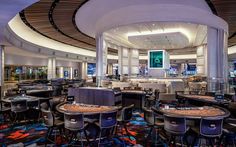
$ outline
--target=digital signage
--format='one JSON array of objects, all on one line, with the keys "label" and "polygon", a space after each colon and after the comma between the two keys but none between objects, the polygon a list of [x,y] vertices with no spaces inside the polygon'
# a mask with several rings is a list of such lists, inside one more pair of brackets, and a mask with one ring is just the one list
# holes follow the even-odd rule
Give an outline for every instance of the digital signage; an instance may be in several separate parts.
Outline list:
[{"label": "digital signage", "polygon": [[164,67],[164,51],[162,50],[156,50],[152,51],[149,51],[149,68],[154,69],[163,69]]}]

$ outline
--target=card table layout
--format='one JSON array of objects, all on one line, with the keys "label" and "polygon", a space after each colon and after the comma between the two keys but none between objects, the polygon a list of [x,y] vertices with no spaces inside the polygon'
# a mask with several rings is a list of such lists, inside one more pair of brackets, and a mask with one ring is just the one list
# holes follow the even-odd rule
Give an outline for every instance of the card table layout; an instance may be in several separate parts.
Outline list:
[{"label": "card table layout", "polygon": [[218,101],[214,98],[216,97],[203,95],[198,95],[184,94],[179,94],[178,97],[183,99],[183,98],[187,100],[193,100],[197,101],[210,103],[217,104],[227,103],[230,101],[224,100],[226,99]]},{"label": "card table layout", "polygon": [[107,106],[91,105],[79,103],[72,104],[66,103],[62,103],[57,106],[57,110],[62,113],[68,112],[75,113],[93,114],[96,114],[104,112],[114,111],[119,109],[118,107],[114,106]]},{"label": "card table layout", "polygon": [[137,94],[144,94],[142,95],[146,94],[146,92],[142,90],[135,90],[129,89],[131,90],[123,90],[120,92],[124,93]]},{"label": "card table layout", "polygon": [[42,98],[32,96],[24,95],[25,96],[19,95],[12,97],[8,97],[1,100],[4,102],[10,103],[12,101],[22,100],[26,100],[27,102],[34,101],[41,99]]},{"label": "card table layout", "polygon": [[168,108],[169,109],[161,108],[160,111],[164,114],[171,115],[181,117],[197,119],[201,119],[203,117],[228,117],[230,114],[228,110],[218,107],[205,106],[203,107],[184,107]]}]

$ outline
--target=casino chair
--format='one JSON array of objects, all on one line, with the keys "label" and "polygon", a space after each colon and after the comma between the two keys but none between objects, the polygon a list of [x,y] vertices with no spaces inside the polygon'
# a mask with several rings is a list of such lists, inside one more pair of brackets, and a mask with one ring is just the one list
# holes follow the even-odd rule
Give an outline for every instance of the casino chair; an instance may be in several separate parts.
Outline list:
[{"label": "casino chair", "polygon": [[207,96],[210,96],[215,97],[215,92],[205,92],[206,97]]},{"label": "casino chair", "polygon": [[146,121],[147,125],[150,129],[148,135],[146,137],[146,145],[147,147],[147,142],[153,131],[154,128],[155,130],[155,136],[156,134],[155,143],[156,141],[155,145],[160,144],[161,144],[160,135],[159,137],[160,132],[164,127],[164,119],[162,114],[154,107],[153,107],[150,109],[145,108],[143,109],[144,111],[144,120]]},{"label": "casino chair", "polygon": [[100,129],[99,134],[99,147],[102,143],[101,144],[102,137],[106,137],[106,139],[111,139],[113,134],[114,134],[114,132],[117,122],[117,111],[113,111],[109,112],[106,112],[100,113],[100,117],[98,125]]},{"label": "casino chair", "polygon": [[133,88],[129,87],[125,87],[122,89],[127,90],[131,90]]},{"label": "casino chair", "polygon": [[231,144],[231,145],[235,146],[236,144],[235,145],[236,133],[236,119],[234,118],[228,118],[224,120],[223,127],[223,133],[220,139],[221,141],[220,140],[221,144],[224,144],[222,145],[227,146]]},{"label": "casino chair", "polygon": [[56,135],[57,135],[55,132],[54,136],[54,140],[51,140],[50,138],[52,135],[53,131],[59,130],[59,131],[61,135],[63,131],[62,131],[64,127],[62,126],[64,126],[64,122],[56,118],[55,117],[54,115],[47,104],[46,103],[42,103],[44,104],[41,104],[41,114],[43,119],[44,125],[48,128],[47,132],[45,136],[46,141],[45,142],[45,146],[47,145],[47,141],[54,143],[56,142]]},{"label": "casino chair", "polygon": [[180,94],[184,94],[184,91],[175,91],[175,96],[178,102],[178,105],[181,106],[185,106],[186,105],[186,101],[182,96],[181,98]]},{"label": "casino chair", "polygon": [[202,139],[204,139],[208,141],[209,141],[210,146],[214,147],[215,141],[215,139],[219,139],[220,141],[220,136],[221,138],[223,127],[222,129],[223,123],[223,118],[221,117],[205,117],[201,119],[200,124],[200,128],[196,127],[190,128],[198,134],[198,138],[199,142],[198,141],[199,146],[203,144],[201,143]]},{"label": "casino chair", "polygon": [[55,118],[63,120],[63,115],[56,110],[57,105],[63,102],[61,100],[60,98],[53,98],[55,99],[50,99],[49,102],[50,109],[52,113],[53,113]]},{"label": "casino chair", "polygon": [[6,122],[10,117],[10,114],[9,116],[11,109],[11,107],[7,106],[7,104],[0,100],[0,115],[2,115],[3,120],[0,122],[2,123]]},{"label": "casino chair", "polygon": [[19,117],[23,117],[24,122],[26,122],[26,115],[25,115],[28,110],[27,101],[25,100],[13,100],[15,101],[11,101],[11,111],[14,116],[15,114],[13,122],[14,123],[18,121],[18,122],[22,119]]},{"label": "casino chair", "polygon": [[64,113],[64,126],[66,130],[70,130],[69,131],[68,137],[69,135],[70,137],[68,145],[71,146],[73,146],[74,145],[73,140],[76,140],[77,138],[77,134],[79,133],[81,146],[85,146],[83,144],[83,140],[82,133],[86,134],[86,132],[84,130],[84,115],[81,113]]},{"label": "casino chair", "polygon": [[134,90],[142,90],[142,87],[134,87]]},{"label": "casino chair", "polygon": [[117,130],[118,126],[123,126],[126,132],[126,133],[131,140],[130,132],[129,134],[127,127],[127,123],[129,123],[132,118],[132,114],[134,106],[134,104],[133,104],[129,106],[127,106],[122,108],[121,113],[118,117],[117,120],[117,125],[116,132],[117,134]]},{"label": "casino chair", "polygon": [[148,101],[149,98],[152,97],[153,97],[153,89],[151,88],[144,88],[145,93],[146,93],[145,97],[145,101],[143,102],[145,102],[144,106],[147,107],[149,102]]},{"label": "casino chair", "polygon": [[40,100],[33,100],[35,101],[31,101],[27,102],[27,106],[29,109],[27,112],[27,119],[34,121],[39,121],[40,115]]},{"label": "casino chair", "polygon": [[183,142],[185,134],[186,133],[188,129],[186,125],[186,119],[182,117],[173,116],[171,115],[166,115],[165,113],[164,118],[164,130],[168,133],[170,134],[169,145],[170,146],[175,146],[176,144],[176,137],[180,137],[181,145],[182,147],[184,143]]},{"label": "casino chair", "polygon": [[151,107],[157,105],[159,105],[159,95],[160,93],[158,89],[155,89],[154,91],[154,95],[147,96],[146,94],[146,105],[144,106]]}]

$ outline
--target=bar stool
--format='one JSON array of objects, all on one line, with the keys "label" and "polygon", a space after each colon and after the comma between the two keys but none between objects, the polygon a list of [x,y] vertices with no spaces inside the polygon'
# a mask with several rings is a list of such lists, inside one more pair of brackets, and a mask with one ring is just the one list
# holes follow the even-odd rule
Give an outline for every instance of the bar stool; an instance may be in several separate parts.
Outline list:
[{"label": "bar stool", "polygon": [[77,135],[79,132],[81,146],[83,146],[83,141],[82,132],[84,132],[86,134],[84,130],[84,115],[81,113],[70,113],[66,112],[68,113],[64,113],[64,123],[65,129],[69,130],[70,134],[71,134],[70,138],[69,145],[73,145],[73,142],[71,142],[75,139],[77,139]]},{"label": "bar stool", "polygon": [[176,137],[180,137],[181,145],[182,147],[183,145],[183,138],[187,130],[188,130],[186,126],[186,119],[182,117],[173,116],[171,115],[166,115],[165,113],[164,118],[164,128],[166,132],[170,133],[169,147],[170,145],[171,147],[172,141],[174,146],[176,145]]},{"label": "bar stool", "polygon": [[[117,111],[113,111],[109,112],[105,112],[101,113],[100,114],[99,124],[98,125],[100,129],[99,134],[99,145],[101,144],[101,140],[103,136],[103,134],[107,138],[112,138],[113,133],[117,123]],[[104,134],[104,130],[105,132],[106,130],[105,135]]]}]

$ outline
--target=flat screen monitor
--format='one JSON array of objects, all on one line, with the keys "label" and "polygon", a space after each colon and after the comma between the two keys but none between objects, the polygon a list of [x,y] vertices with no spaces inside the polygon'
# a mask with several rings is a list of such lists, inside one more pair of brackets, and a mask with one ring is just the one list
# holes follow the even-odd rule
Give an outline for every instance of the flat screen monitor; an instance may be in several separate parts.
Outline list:
[{"label": "flat screen monitor", "polygon": [[216,101],[220,101],[224,100],[224,95],[222,94],[215,94],[215,99]]},{"label": "flat screen monitor", "polygon": [[163,69],[164,67],[164,51],[162,50],[152,50],[154,51],[149,51],[148,54],[149,59],[148,64],[150,69]]},{"label": "flat screen monitor", "polygon": [[71,103],[75,100],[74,96],[67,96],[67,102],[71,102]]}]

